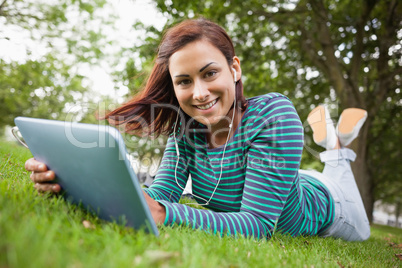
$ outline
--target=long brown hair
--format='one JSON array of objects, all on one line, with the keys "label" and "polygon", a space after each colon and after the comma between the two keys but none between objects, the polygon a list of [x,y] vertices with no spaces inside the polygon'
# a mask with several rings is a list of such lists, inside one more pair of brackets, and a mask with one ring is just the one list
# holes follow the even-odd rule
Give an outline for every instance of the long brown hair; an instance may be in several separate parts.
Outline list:
[{"label": "long brown hair", "polygon": [[[158,53],[152,70],[144,89],[130,100],[119,108],[107,114],[105,118],[113,125],[125,124],[125,131],[129,133],[144,134],[168,135],[172,134],[179,106],[174,90],[168,67],[171,55],[190,43],[196,41],[203,39],[208,41],[222,52],[226,59],[230,67],[233,62],[233,58],[235,54],[233,43],[228,35],[222,27],[208,20],[202,18],[200,19],[186,20],[171,28],[166,31],[159,46]],[[247,103],[244,97],[242,81],[240,79],[236,84],[236,96],[238,107],[242,110],[246,109]],[[184,123],[191,119],[184,112]]]}]

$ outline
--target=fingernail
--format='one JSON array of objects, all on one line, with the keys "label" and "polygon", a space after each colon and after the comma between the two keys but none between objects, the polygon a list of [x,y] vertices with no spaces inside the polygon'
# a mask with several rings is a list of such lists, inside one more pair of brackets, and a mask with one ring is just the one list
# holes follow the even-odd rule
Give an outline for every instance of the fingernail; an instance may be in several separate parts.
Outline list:
[{"label": "fingernail", "polygon": [[55,185],[52,186],[52,191],[57,191],[57,186]]},{"label": "fingernail", "polygon": [[40,169],[44,169],[45,167],[45,165],[44,164],[41,164],[37,167]]}]

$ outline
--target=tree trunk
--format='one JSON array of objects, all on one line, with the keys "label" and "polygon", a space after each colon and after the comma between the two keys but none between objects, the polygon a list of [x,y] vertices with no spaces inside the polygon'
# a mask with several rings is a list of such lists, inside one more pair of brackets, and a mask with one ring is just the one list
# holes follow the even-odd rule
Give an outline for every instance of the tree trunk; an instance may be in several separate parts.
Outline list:
[{"label": "tree trunk", "polygon": [[372,220],[373,208],[374,204],[373,189],[373,181],[368,168],[368,154],[367,150],[368,146],[368,134],[371,123],[371,119],[372,118],[368,117],[366,122],[360,131],[359,137],[352,143],[352,148],[355,152],[357,156],[355,161],[352,165],[352,169],[361,195],[368,218],[371,224]]},{"label": "tree trunk", "polygon": [[395,208],[395,227],[399,227],[399,218],[401,210],[401,203],[399,199],[398,200],[396,203]]}]

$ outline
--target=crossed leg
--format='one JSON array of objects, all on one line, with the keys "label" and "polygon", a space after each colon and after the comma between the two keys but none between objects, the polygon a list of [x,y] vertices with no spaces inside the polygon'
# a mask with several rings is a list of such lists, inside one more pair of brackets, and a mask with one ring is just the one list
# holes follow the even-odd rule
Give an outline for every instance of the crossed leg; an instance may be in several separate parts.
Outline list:
[{"label": "crossed leg", "polygon": [[313,137],[315,142],[328,150],[320,154],[321,161],[325,163],[325,167],[322,173],[315,172],[316,178],[322,181],[326,186],[330,192],[335,202],[335,218],[333,224],[321,235],[341,238],[350,241],[362,241],[367,239],[370,235],[370,227],[361,197],[350,165],[350,161],[354,161],[356,156],[353,151],[344,147],[351,143],[356,137],[367,116],[367,112],[361,109],[352,108],[346,110],[342,113],[336,129],[335,128],[327,110],[325,106],[318,106],[309,114],[308,121],[313,131]]}]

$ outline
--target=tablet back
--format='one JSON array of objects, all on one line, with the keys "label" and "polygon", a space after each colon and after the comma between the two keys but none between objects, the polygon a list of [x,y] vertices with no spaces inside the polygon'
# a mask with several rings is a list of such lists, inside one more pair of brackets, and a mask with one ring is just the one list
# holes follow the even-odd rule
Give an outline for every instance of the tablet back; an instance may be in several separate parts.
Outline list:
[{"label": "tablet back", "polygon": [[18,117],[14,120],[21,134],[36,160],[45,163],[56,175],[56,180],[65,192],[64,196],[73,203],[80,203],[86,208],[96,213],[100,218],[117,222],[137,229],[144,228],[149,232],[158,235],[158,231],[144,197],[139,183],[127,157],[124,141],[118,130],[110,126],[86,124],[22,117]]}]

